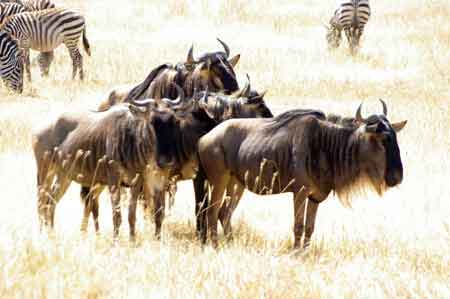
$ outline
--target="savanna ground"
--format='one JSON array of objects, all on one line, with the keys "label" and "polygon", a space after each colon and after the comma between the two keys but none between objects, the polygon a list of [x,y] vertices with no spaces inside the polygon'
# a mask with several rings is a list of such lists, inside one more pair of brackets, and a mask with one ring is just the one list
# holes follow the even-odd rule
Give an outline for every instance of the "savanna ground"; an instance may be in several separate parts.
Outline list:
[{"label": "savanna ground", "polygon": [[[79,1],[59,1],[59,3],[83,11],[87,20],[87,31],[94,55],[85,59],[86,79],[84,83],[70,81],[71,65],[66,49],[59,47],[49,79],[42,79],[34,62],[32,84],[26,83],[24,93],[19,96],[7,92],[3,85],[0,90],[0,188],[1,192],[0,227],[0,298],[7,298],[255,298],[450,298],[450,195],[450,125],[449,121],[450,7],[448,0],[405,0],[372,2],[373,15],[366,29],[361,53],[351,58],[345,46],[331,53],[326,50],[323,22],[330,17],[335,1],[243,1],[239,0],[223,1]],[[290,196],[258,197],[247,193],[233,219],[235,240],[216,251],[208,246],[202,249],[194,234],[194,204],[191,183],[180,183],[175,206],[165,218],[162,241],[154,240],[152,227],[145,227],[140,216],[138,246],[129,245],[125,208],[120,245],[112,246],[111,211],[107,194],[101,198],[101,234],[96,236],[91,225],[87,237],[79,233],[82,210],[78,195],[79,188],[74,184],[58,206],[55,237],[48,239],[38,233],[36,209],[36,171],[31,149],[31,130],[64,111],[93,109],[114,85],[141,81],[152,68],[164,62],[177,62],[185,59],[189,46],[194,42],[196,53],[218,49],[217,36],[230,45],[233,54],[241,53],[241,60],[236,69],[243,85],[246,72],[250,74],[255,89],[268,89],[267,103],[278,111],[291,107],[316,108],[345,115],[353,115],[359,103],[365,101],[364,113],[377,113],[382,109],[376,99],[384,98],[389,105],[389,118],[393,121],[408,119],[407,127],[398,135],[405,171],[404,182],[380,199],[371,195],[365,200],[355,200],[352,208],[344,208],[335,197],[330,197],[319,209],[312,247],[305,255],[291,255],[293,214]]]}]

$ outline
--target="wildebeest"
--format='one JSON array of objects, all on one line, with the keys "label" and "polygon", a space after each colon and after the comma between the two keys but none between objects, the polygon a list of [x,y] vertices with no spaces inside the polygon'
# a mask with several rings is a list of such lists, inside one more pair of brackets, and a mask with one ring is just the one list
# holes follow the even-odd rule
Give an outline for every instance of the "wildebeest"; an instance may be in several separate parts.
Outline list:
[{"label": "wildebeest", "polygon": [[[247,83],[243,89],[231,96],[229,96],[219,93],[214,93],[207,91],[203,91],[196,94],[194,101],[198,101],[199,105],[205,107],[204,111],[208,114],[208,117],[218,123],[231,118],[248,118],[273,117],[272,113],[266,105],[264,99],[264,93],[259,93],[251,89],[249,78]],[[99,209],[98,198],[103,188],[97,188],[90,190],[89,186],[84,186],[81,191],[81,196],[84,203],[84,211],[81,231],[86,231],[91,212],[94,220],[95,230],[99,232],[99,222],[98,224]],[[205,182],[205,177],[200,168],[199,174],[194,179],[194,186],[196,198],[196,202],[197,228],[199,232],[204,228],[204,216],[202,212],[206,204],[205,192],[204,188]],[[152,107],[147,106],[148,109],[157,109],[158,105],[170,109],[177,109],[173,101],[166,99],[159,100],[146,100]],[[194,108],[190,113],[199,114]],[[133,103],[139,103],[139,101],[133,101]]]},{"label": "wildebeest", "polygon": [[113,210],[114,236],[116,239],[121,224],[120,201],[120,187],[125,186],[131,188],[131,195],[129,211],[130,237],[133,241],[135,234],[135,214],[137,197],[143,192],[145,202],[153,199],[155,227],[155,235],[159,238],[164,212],[164,193],[172,178],[188,179],[193,177],[198,169],[197,154],[197,143],[200,137],[217,125],[217,108],[226,116],[233,111],[216,105],[209,105],[207,95],[200,99],[184,100],[183,90],[178,87],[181,105],[173,109],[168,109],[161,106],[151,109],[147,108],[149,103],[153,104],[153,100],[136,101],[132,104],[126,103],[118,104],[103,112],[92,112],[80,114],[69,113],[63,115],[50,125],[34,134],[33,145],[38,171],[38,212],[42,223],[53,227],[56,205],[73,180],[84,186],[91,186],[96,191],[108,186],[110,191]]},{"label": "wildebeest", "polygon": [[191,97],[194,93],[194,90],[201,91],[207,89],[212,92],[222,92],[226,94],[230,94],[239,90],[239,86],[234,69],[240,58],[239,54],[230,58],[230,49],[226,43],[218,39],[224,49],[224,52],[220,51],[210,53],[206,53],[195,59],[193,53],[193,45],[189,50],[186,61],[175,65],[169,64],[162,64],[151,71],[144,81],[134,87],[124,86],[115,89],[110,92],[108,99],[100,105],[100,109],[104,109],[120,102],[129,102],[133,100],[139,100],[148,98],[157,99],[166,98],[173,99],[178,95],[172,84],[173,82],[182,87],[187,97]]},{"label": "wildebeest", "polygon": [[142,192],[146,200],[154,199],[156,231],[156,235],[159,236],[163,213],[161,197],[168,180],[176,173],[182,177],[190,177],[195,173],[196,161],[196,144],[199,137],[215,125],[214,121],[205,116],[203,108],[198,105],[199,118],[190,113],[181,116],[168,109],[146,109],[125,103],[117,105],[106,111],[77,114],[73,113],[64,114],[48,126],[33,135],[33,145],[38,171],[38,213],[42,224],[53,226],[56,205],[73,180],[84,186],[100,187],[106,186],[110,189],[113,212],[114,238],[118,236],[121,221],[120,204],[120,186],[127,186],[131,188],[131,195],[129,211],[130,238],[135,239],[135,213],[137,196]]},{"label": "wildebeest", "polygon": [[[403,168],[396,135],[405,125],[406,121],[391,124],[386,117],[387,111],[386,105],[383,101],[383,114],[362,118],[360,105],[353,122],[340,122],[341,117],[329,122],[323,112],[314,110],[291,110],[271,119],[227,120],[199,140],[199,158],[212,188],[211,200],[207,212],[208,228],[213,245],[217,247],[217,222],[225,188],[231,182],[235,183],[235,191],[231,196],[231,208],[226,216],[227,223],[245,188],[257,194],[274,194],[289,192],[294,193],[294,247],[298,248],[305,230],[304,247],[308,246],[313,231],[318,205],[327,198],[330,192],[334,191],[340,196],[344,196],[357,184],[361,183],[365,186],[373,186],[380,195],[388,187],[392,187],[401,183],[403,176]],[[304,224],[304,211],[307,205],[306,230]],[[230,233],[230,226],[225,233]]]}]

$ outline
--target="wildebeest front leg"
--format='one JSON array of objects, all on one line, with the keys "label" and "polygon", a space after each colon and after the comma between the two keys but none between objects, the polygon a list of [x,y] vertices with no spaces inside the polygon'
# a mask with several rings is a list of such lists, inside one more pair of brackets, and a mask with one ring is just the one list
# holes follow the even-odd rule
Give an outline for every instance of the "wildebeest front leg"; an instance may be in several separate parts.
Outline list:
[{"label": "wildebeest front leg", "polygon": [[306,227],[303,247],[305,248],[309,246],[311,237],[314,231],[316,215],[317,215],[317,211],[319,204],[317,200],[311,196],[309,196],[309,198],[307,206],[306,217],[306,221],[305,225]]},{"label": "wildebeest front leg", "polygon": [[197,234],[203,244],[206,242],[207,235],[206,218],[206,209],[208,205],[208,194],[207,190],[208,190],[207,182],[205,173],[201,166],[200,166],[197,174],[193,181],[195,197],[195,202],[196,228]]},{"label": "wildebeest front leg", "polygon": [[110,186],[109,190],[111,194],[111,203],[113,214],[113,223],[114,229],[113,236],[115,241],[118,239],[119,231],[121,223],[121,217],[120,196],[120,187],[116,185],[112,185],[114,186]]},{"label": "wildebeest front leg", "polygon": [[139,184],[138,186],[133,186],[131,189],[131,197],[129,203],[129,211],[128,218],[130,233],[130,242],[135,242],[135,232],[136,214],[136,210],[138,198],[142,190],[142,188]]},{"label": "wildebeest front leg", "polygon": [[302,187],[299,192],[297,192],[294,196],[294,248],[299,248],[301,243],[301,239],[304,232],[304,214],[306,203],[306,199],[308,195],[308,193],[304,187]]},{"label": "wildebeest front leg", "polygon": [[154,204],[154,210],[155,232],[155,236],[159,241],[161,234],[161,229],[165,211],[165,201],[164,192],[161,190],[155,190],[153,198]]},{"label": "wildebeest front leg", "polygon": [[165,192],[167,186],[169,182],[168,178],[169,176],[167,172],[157,170],[159,171],[153,170],[157,168],[154,168],[148,165],[147,175],[142,179],[143,183],[144,201],[150,202],[150,200],[153,200],[153,211],[155,226],[155,238],[160,239],[161,232],[161,228],[164,216],[165,208]]}]

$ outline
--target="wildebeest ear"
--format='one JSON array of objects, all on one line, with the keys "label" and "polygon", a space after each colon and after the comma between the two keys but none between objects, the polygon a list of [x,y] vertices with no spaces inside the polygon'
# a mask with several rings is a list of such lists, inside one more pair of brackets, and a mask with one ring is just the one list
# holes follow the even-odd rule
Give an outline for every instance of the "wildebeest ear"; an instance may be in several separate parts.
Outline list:
[{"label": "wildebeest ear", "polygon": [[394,131],[398,132],[402,130],[405,126],[407,124],[407,120],[406,120],[399,122],[395,123],[391,123],[391,125],[394,130]]},{"label": "wildebeest ear", "polygon": [[247,103],[250,104],[257,104],[263,101],[264,99],[264,97],[266,93],[266,91],[264,91],[260,94],[257,94],[249,98],[248,97]]},{"label": "wildebeest ear", "polygon": [[230,59],[228,61],[233,68],[236,66],[240,59],[240,54],[238,54],[236,55]]}]

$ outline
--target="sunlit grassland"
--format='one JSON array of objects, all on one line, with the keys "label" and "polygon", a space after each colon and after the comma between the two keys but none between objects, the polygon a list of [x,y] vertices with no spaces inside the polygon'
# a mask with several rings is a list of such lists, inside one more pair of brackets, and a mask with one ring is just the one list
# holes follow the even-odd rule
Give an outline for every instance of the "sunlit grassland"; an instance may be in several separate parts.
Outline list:
[{"label": "sunlit grassland", "polygon": [[[356,57],[349,57],[346,43],[334,53],[326,51],[324,23],[331,15],[335,1],[204,1],[104,1],[59,1],[66,6],[77,8],[86,15],[87,31],[93,54],[85,58],[86,82],[71,81],[71,64],[66,48],[58,48],[49,78],[41,78],[35,62],[32,67],[33,83],[26,83],[23,95],[18,96],[7,92],[3,85],[0,89],[0,184],[2,206],[0,213],[0,298],[159,298],[225,297],[238,298],[450,298],[450,217],[450,104],[450,21],[450,5],[444,0],[431,1],[419,0],[372,1],[372,18],[366,28],[361,51]],[[406,174],[403,183],[380,199],[370,195],[367,200],[356,200],[351,209],[343,208],[332,195],[319,209],[311,251],[302,255],[292,255],[292,201],[288,195],[263,198],[246,193],[233,219],[235,239],[217,251],[207,246],[203,249],[195,238],[193,193],[190,182],[180,184],[175,206],[165,218],[162,241],[155,240],[149,227],[138,217],[138,243],[135,248],[128,243],[127,211],[124,205],[120,246],[112,246],[111,210],[107,193],[101,199],[101,235],[96,237],[91,226],[87,237],[79,233],[82,211],[75,183],[58,206],[55,236],[48,239],[38,233],[36,210],[36,170],[31,148],[31,131],[64,111],[94,109],[113,86],[141,81],[152,68],[162,63],[183,61],[192,42],[196,53],[218,49],[217,36],[229,43],[232,54],[241,53],[241,60],[236,69],[243,85],[246,72],[250,75],[254,89],[267,90],[266,102],[277,112],[293,107],[314,108],[344,115],[353,115],[361,101],[365,101],[364,114],[382,111],[377,99],[382,97],[388,104],[390,121],[408,120],[407,126],[398,136]]]}]

